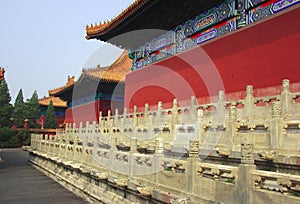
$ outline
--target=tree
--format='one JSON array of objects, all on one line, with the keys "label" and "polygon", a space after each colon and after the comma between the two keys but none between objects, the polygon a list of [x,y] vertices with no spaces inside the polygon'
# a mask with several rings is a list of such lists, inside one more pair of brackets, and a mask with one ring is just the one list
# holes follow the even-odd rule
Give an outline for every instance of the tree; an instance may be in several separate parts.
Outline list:
[{"label": "tree", "polygon": [[57,123],[56,118],[55,111],[54,109],[52,99],[49,104],[47,109],[46,114],[45,120],[44,127],[48,129],[55,129],[57,127]]},{"label": "tree", "polygon": [[33,128],[38,128],[41,126],[35,122],[40,118],[40,109],[38,101],[38,96],[37,91],[34,91],[31,98],[25,103],[25,112],[26,117],[28,120],[28,127]]},{"label": "tree", "polygon": [[10,103],[11,99],[11,95],[10,97],[8,86],[5,80],[1,81],[0,82],[0,128],[7,127],[11,127],[12,121],[11,123],[11,119],[13,108],[13,107]]},{"label": "tree", "polygon": [[24,121],[26,117],[25,110],[25,105],[23,95],[22,89],[20,89],[17,96],[14,104],[14,108],[12,116],[14,121],[14,125],[18,128],[23,128],[24,126]]},{"label": "tree", "polygon": [[2,127],[4,128],[0,128],[0,148],[14,147],[18,147],[18,138],[14,131],[11,128],[7,127]]}]

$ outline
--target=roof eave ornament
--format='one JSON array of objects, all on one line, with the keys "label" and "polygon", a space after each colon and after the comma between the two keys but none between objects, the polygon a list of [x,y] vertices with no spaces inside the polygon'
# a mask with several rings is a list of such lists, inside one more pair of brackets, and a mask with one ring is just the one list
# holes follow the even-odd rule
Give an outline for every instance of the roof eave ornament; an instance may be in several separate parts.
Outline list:
[{"label": "roof eave ornament", "polygon": [[5,79],[5,69],[2,67],[0,67],[0,81],[4,81]]}]

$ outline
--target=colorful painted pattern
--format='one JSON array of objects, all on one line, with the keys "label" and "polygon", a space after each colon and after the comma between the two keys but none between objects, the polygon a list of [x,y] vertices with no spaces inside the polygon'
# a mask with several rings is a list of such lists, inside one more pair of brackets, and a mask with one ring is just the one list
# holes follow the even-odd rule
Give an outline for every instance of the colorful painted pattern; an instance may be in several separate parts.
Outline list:
[{"label": "colorful painted pattern", "polygon": [[246,0],[246,9],[248,10],[252,8],[256,7],[261,4],[269,0]]},{"label": "colorful painted pattern", "polygon": [[176,27],[172,30],[133,51],[129,51],[129,55],[133,60],[132,70],[135,70],[156,62],[196,46],[212,39],[213,39],[240,28],[246,25],[257,21],[287,8],[300,2],[300,0],[227,0],[221,4]]},{"label": "colorful painted pattern", "polygon": [[247,23],[249,24],[265,18],[267,18],[266,17],[281,11],[300,2],[300,0],[280,0],[273,3],[271,1],[253,9],[249,10],[248,14],[248,18]]},{"label": "colorful painted pattern", "polygon": [[[223,21],[234,17],[235,13],[235,0],[227,0],[221,4],[201,14],[194,18],[189,20],[181,25],[178,26],[174,29],[144,45],[140,47],[135,50],[134,54],[130,53],[129,56],[134,57],[132,58],[138,62],[133,64],[138,68],[147,64],[153,62],[153,58],[151,57],[151,53],[164,49],[169,46],[177,42],[176,52],[178,53],[183,50],[182,43],[183,40],[188,38],[194,35]],[[163,54],[154,58],[156,59],[154,60],[163,59],[165,55]],[[140,61],[137,60],[147,58]]]},{"label": "colorful painted pattern", "polygon": [[246,25],[246,11],[245,13],[246,5],[246,1],[244,0],[237,0],[237,8],[236,12],[237,16],[237,27],[240,28]]}]

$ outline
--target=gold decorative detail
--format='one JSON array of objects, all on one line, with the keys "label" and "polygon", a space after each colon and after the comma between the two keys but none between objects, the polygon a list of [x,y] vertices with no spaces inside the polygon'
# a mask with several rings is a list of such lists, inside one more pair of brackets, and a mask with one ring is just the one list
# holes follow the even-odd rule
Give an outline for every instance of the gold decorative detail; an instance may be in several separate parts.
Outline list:
[{"label": "gold decorative detail", "polygon": [[95,23],[97,24],[86,25],[87,40],[88,38],[89,40],[89,35],[93,35],[98,34],[110,28],[112,25],[117,24],[134,12],[144,4],[145,0],[137,0],[130,5],[130,6],[123,10],[120,14],[113,18],[113,19],[101,22],[99,24]]},{"label": "gold decorative detail", "polygon": [[5,73],[5,69],[0,67],[0,81],[4,81],[5,79],[4,75]]}]

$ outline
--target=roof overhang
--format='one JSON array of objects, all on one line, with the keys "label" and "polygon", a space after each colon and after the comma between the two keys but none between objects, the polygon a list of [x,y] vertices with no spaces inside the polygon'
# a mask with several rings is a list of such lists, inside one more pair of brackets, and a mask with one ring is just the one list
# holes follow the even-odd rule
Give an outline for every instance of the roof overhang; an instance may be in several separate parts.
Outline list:
[{"label": "roof overhang", "polygon": [[[192,18],[214,6],[224,1],[225,0],[147,0],[137,0],[132,5],[127,8],[115,18],[112,21],[97,25],[87,26],[86,29],[86,39],[95,39],[103,41],[126,48],[135,48],[159,36],[163,33],[172,29],[184,22]],[[136,34],[134,31],[146,29],[156,29],[151,31],[150,31],[145,34],[137,32]]]}]

